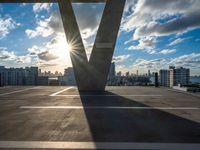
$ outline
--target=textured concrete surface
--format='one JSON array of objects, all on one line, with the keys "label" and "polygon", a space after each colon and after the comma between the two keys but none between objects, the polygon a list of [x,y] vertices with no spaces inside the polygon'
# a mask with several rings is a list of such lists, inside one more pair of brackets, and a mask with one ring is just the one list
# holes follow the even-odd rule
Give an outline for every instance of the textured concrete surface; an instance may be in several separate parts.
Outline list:
[{"label": "textured concrete surface", "polygon": [[106,92],[96,93],[79,93],[76,87],[5,87],[0,89],[0,141],[49,141],[82,142],[139,142],[162,143],[200,143],[200,101],[198,96],[193,96],[186,93],[181,93],[174,91],[170,91],[166,89],[149,87],[107,87]]}]

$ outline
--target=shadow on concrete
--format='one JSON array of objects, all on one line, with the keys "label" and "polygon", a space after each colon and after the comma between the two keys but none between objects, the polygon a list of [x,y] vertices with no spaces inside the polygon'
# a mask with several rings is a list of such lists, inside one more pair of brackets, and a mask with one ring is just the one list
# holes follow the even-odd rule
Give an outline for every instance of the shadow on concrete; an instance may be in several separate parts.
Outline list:
[{"label": "shadow on concrete", "polygon": [[[149,142],[172,143],[200,143],[200,124],[186,119],[157,109],[153,110],[131,109],[88,109],[88,107],[93,106],[113,106],[144,107],[151,107],[135,101],[109,92],[94,93],[86,92],[80,92],[81,99],[91,132],[94,141],[97,142]],[[96,96],[95,95],[113,95],[113,97]],[[95,96],[87,96],[85,95],[93,95]]]}]

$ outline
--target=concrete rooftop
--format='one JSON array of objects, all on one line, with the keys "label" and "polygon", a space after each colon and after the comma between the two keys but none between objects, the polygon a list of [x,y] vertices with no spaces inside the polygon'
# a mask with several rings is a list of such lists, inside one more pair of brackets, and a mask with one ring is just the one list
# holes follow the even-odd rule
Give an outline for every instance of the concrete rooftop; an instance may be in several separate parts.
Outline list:
[{"label": "concrete rooftop", "polygon": [[0,149],[13,149],[17,148],[42,149],[155,149],[193,149],[197,150],[200,146],[200,97],[193,95],[169,90],[165,88],[143,87],[107,87],[107,91],[103,93],[79,93],[76,87],[4,87],[0,88]]}]

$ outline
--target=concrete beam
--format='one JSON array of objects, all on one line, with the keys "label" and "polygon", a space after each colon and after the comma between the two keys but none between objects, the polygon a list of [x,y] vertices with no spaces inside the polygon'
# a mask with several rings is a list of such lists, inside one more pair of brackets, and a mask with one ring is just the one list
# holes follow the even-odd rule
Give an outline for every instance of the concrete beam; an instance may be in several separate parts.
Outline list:
[{"label": "concrete beam", "polygon": [[76,79],[79,91],[104,91],[106,86],[107,78],[114,50],[117,38],[120,25],[124,7],[126,0],[107,0],[106,4],[100,25],[94,45],[92,53],[89,62],[88,62],[86,54],[80,33],[76,20],[73,10],[72,5],[70,1],[65,1],[59,0],[59,5],[64,28],[68,43],[72,45],[73,51],[72,49],[70,53]]},{"label": "concrete beam", "polygon": [[70,1],[74,3],[100,3],[108,1],[106,0],[0,0],[0,3],[57,3],[59,1]]},{"label": "concrete beam", "polygon": [[84,47],[84,46],[79,29],[74,12],[70,1],[59,1],[59,6],[65,32],[67,40],[67,41],[71,46],[74,49],[70,51],[70,54],[74,71],[78,87],[81,87],[83,82],[87,79],[86,74],[88,67],[88,63],[86,53]]}]

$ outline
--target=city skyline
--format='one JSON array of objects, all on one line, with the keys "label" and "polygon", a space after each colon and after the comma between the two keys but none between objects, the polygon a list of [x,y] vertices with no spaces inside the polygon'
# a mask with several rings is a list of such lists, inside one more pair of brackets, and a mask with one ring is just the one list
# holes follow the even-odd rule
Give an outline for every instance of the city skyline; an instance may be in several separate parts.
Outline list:
[{"label": "city skyline", "polygon": [[[160,83],[161,86],[170,87],[176,86],[180,84],[180,85],[189,86],[193,84],[199,84],[200,82],[199,77],[195,79],[195,76],[190,76],[190,69],[184,68],[183,67],[177,68],[174,66],[169,66],[169,69],[162,70],[164,69],[159,70],[159,75],[158,72],[151,72],[151,70],[148,70],[148,73],[143,74],[139,74],[139,73],[138,69],[136,73],[126,72],[125,74],[120,71],[116,72],[115,64],[114,61],[111,65],[110,70],[108,74],[107,81],[107,86],[142,86],[151,86],[155,84],[156,77],[159,81],[156,83]],[[4,66],[0,66],[0,86],[11,85],[41,85],[45,86],[52,85],[76,85],[76,80],[74,75],[74,71],[72,67],[65,68],[64,70],[64,74],[62,74],[57,71],[56,70],[54,74],[50,71],[46,72],[48,71],[42,72],[38,67],[30,66],[32,67],[18,68],[7,68]],[[157,73],[157,78],[156,76]]]},{"label": "city skyline", "polygon": [[[116,63],[116,70],[125,72],[129,71],[135,73],[137,69],[140,73],[145,73],[149,70],[158,72],[161,69],[167,69],[169,65],[182,66],[191,70],[191,75],[200,75],[200,55],[199,51],[200,43],[200,19],[198,6],[200,2],[198,0],[194,1],[179,0],[177,1],[162,1],[158,3],[153,2],[147,2],[147,0],[128,0],[125,8],[120,31],[113,59]],[[67,45],[63,31],[63,29],[57,4],[41,4],[0,4],[0,10],[1,14],[0,19],[1,32],[0,33],[0,66],[15,67],[22,66],[22,67],[34,65],[46,70],[63,72],[64,68],[70,67],[71,63],[68,51],[70,47]],[[89,49],[91,49],[105,4],[73,4],[74,9],[84,42],[89,54]],[[93,13],[87,13],[89,9]],[[182,25],[178,26],[176,25],[181,23]]]},{"label": "city skyline", "polygon": [[[157,73],[149,69],[149,70],[146,71],[148,72],[140,72],[140,70],[137,70],[134,72],[129,71],[129,70],[125,72],[123,72],[120,70],[116,70],[116,64],[115,67],[115,74],[117,77],[119,73],[122,76],[126,76],[127,74],[127,72],[130,76],[132,75],[147,76],[151,76],[155,73]],[[64,73],[66,69],[71,68],[73,69],[73,67],[66,67],[68,68],[63,68],[65,69],[61,72],[60,72],[56,70],[55,71],[45,70],[44,71],[39,68],[38,69],[38,75],[41,76],[39,75],[43,76],[48,75],[53,76],[51,75],[56,76],[62,76]],[[17,67],[12,67],[0,66],[1,69],[1,67],[3,68],[5,67],[7,69],[22,69],[34,67],[38,67],[37,66],[33,66]],[[174,66],[168,66],[168,68],[166,69],[162,69],[158,70],[157,74],[158,73],[159,73],[160,70],[169,70],[167,69],[171,67],[182,68],[182,66],[178,67]],[[191,77],[194,76],[200,77],[200,75],[191,75]],[[112,68],[112,64],[116,62],[112,62],[111,66]],[[185,68],[188,69],[190,68]]]}]

